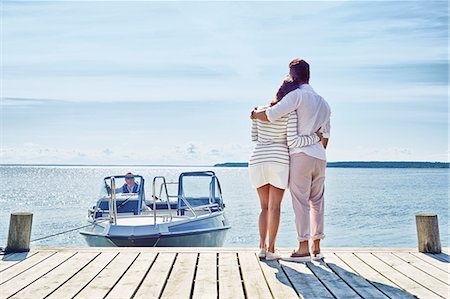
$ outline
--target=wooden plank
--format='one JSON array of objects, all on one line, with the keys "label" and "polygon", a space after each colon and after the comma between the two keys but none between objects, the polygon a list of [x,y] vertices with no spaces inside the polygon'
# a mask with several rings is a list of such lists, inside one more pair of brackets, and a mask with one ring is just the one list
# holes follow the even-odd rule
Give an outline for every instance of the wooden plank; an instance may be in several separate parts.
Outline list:
[{"label": "wooden plank", "polygon": [[306,264],[293,262],[281,261],[280,263],[284,271],[297,292],[301,297],[305,299],[314,298],[334,298],[332,294],[328,291],[318,278],[313,274]]},{"label": "wooden plank", "polygon": [[197,267],[195,279],[194,286],[193,298],[198,299],[202,299],[217,298],[217,253],[200,253]]},{"label": "wooden plank", "polygon": [[227,252],[231,253],[244,252],[254,252],[258,250],[258,248],[246,247],[233,248],[221,247],[80,247],[76,248],[70,247],[37,247],[32,250],[45,251],[71,251],[75,250],[78,252],[84,251],[89,252],[99,252],[97,251],[106,252],[136,252],[138,253],[143,252],[166,253],[179,253],[190,252],[194,253],[205,252],[211,252],[215,253],[220,252]]},{"label": "wooden plank", "polygon": [[371,267],[363,261],[350,252],[339,252],[335,254],[340,258],[347,264],[356,272],[367,280],[373,285],[385,294],[392,298],[407,299],[411,299],[416,298],[402,289],[384,276]]},{"label": "wooden plank", "polygon": [[248,298],[268,298],[272,297],[270,290],[267,284],[261,268],[259,264],[259,260],[255,253],[243,252],[238,254],[245,290]]},{"label": "wooden plank", "polygon": [[[79,252],[83,251],[88,252],[139,252],[169,253],[188,252],[192,252],[196,253],[203,252],[211,252],[215,253],[222,252],[228,252],[232,253],[243,252],[256,252],[260,250],[255,247],[238,248],[216,247],[138,247],[81,247],[77,248],[67,247],[41,247],[32,248],[33,251],[75,251]],[[322,250],[324,253],[335,252],[409,252],[417,252],[417,247],[379,247],[375,248],[361,247],[323,247]],[[279,248],[280,253],[291,253],[292,249]],[[444,249],[448,254],[448,246]]]},{"label": "wooden plank", "polygon": [[435,258],[440,260],[443,261],[443,262],[448,264],[450,262],[449,257],[448,255],[444,253],[434,254],[427,253],[425,254],[431,257],[435,257]]},{"label": "wooden plank", "polygon": [[83,253],[78,253],[56,268],[46,274],[30,285],[13,296],[12,298],[43,298],[48,295],[84,267],[95,258],[98,254],[90,252],[81,252]]},{"label": "wooden plank", "polygon": [[444,253],[439,255],[429,255],[403,249],[391,250],[366,248],[354,253],[346,249],[334,252],[325,251],[325,262],[302,263],[267,261],[259,262],[254,249],[220,248],[173,248],[169,250],[157,248],[131,248],[127,250],[120,248],[115,251],[110,248],[92,248],[74,249],[66,248],[57,252],[50,250],[33,250],[32,254],[12,254],[4,256],[0,264],[0,297],[25,298],[70,298],[75,297],[88,298],[147,298],[162,297],[201,298],[244,298],[244,294],[249,298],[295,298],[299,295],[304,298],[334,298],[362,297],[367,298],[406,298],[411,299],[413,295],[423,298],[440,298],[448,296],[449,284],[448,255]]},{"label": "wooden plank", "polygon": [[104,298],[110,290],[124,274],[132,263],[137,257],[138,253],[130,253],[125,252],[117,254],[118,255],[79,293],[74,298],[99,299]]},{"label": "wooden plank", "polygon": [[447,297],[449,289],[448,290],[448,285],[440,281],[418,269],[391,253],[374,253],[374,255],[385,262],[398,271],[402,273],[418,283],[423,286],[427,288],[431,291],[443,297]]},{"label": "wooden plank", "polygon": [[224,253],[220,252],[218,261],[219,265],[218,269],[219,273],[219,297],[232,299],[237,298],[244,298],[244,292],[243,288],[240,274],[239,270],[239,266],[236,253]]},{"label": "wooden plank", "polygon": [[163,291],[161,298],[190,298],[191,291],[193,285],[195,269],[197,261],[198,253],[179,253],[177,256],[171,272],[167,281],[167,283]]},{"label": "wooden plank", "polygon": [[385,294],[381,292],[366,280],[360,276],[351,268],[337,256],[331,252],[330,254],[326,254],[326,258],[325,261],[328,267],[331,269],[343,280],[359,295],[364,298],[388,298]]},{"label": "wooden plank", "polygon": [[55,254],[51,256],[43,262],[36,265],[30,268],[1,285],[2,292],[1,293],[2,297],[8,298],[34,282],[47,273],[62,264],[76,254],[73,252],[61,252]]},{"label": "wooden plank", "polygon": [[336,252],[382,252],[403,251],[408,252],[416,250],[417,252],[417,247],[377,247],[373,248],[367,247],[324,247],[320,249],[325,253]]},{"label": "wooden plank", "polygon": [[400,253],[394,253],[394,254],[406,262],[420,270],[430,275],[448,285],[449,285],[449,281],[450,277],[449,273],[438,268],[432,266],[423,260],[415,256],[408,253],[402,253],[404,252]]},{"label": "wooden plank", "polygon": [[307,265],[311,270],[332,294],[337,298],[360,298],[360,296],[351,288],[335,273],[328,267],[326,265],[324,262],[320,261],[321,262],[308,262]]},{"label": "wooden plank", "polygon": [[375,256],[371,253],[355,252],[355,255],[373,268],[384,276],[392,281],[397,285],[398,285],[409,293],[416,296],[420,298],[440,298],[438,295],[425,288],[419,284],[415,281],[404,275],[381,260]]},{"label": "wooden plank", "polygon": [[131,298],[137,289],[139,285],[144,278],[150,268],[156,257],[155,253],[144,252],[139,255],[128,270],[120,280],[114,285],[112,290],[108,294],[105,298],[113,298],[117,299],[124,298]]},{"label": "wooden plank", "polygon": [[29,258],[37,253],[36,251],[32,251],[28,252],[14,253],[4,255],[2,259],[0,261],[0,272],[1,272],[23,261],[28,258]]},{"label": "wooden plank", "polygon": [[273,260],[271,261],[261,260],[260,265],[273,296],[276,299],[280,298],[285,299],[290,299],[299,298],[293,286],[286,275],[278,262]]},{"label": "wooden plank", "polygon": [[440,259],[436,259],[433,257],[426,254],[415,252],[413,252],[409,253],[425,261],[431,265],[444,271],[449,272],[449,266],[450,264],[442,261]]},{"label": "wooden plank", "polygon": [[75,296],[81,290],[93,279],[97,276],[97,274],[101,271],[117,256],[118,252],[101,252],[91,263],[78,272],[61,286],[51,293],[47,298],[52,298],[56,299],[65,298],[71,298]]},{"label": "wooden plank", "polygon": [[134,297],[135,298],[140,298],[144,299],[149,298],[158,298],[160,295],[164,286],[165,282],[172,267],[176,254],[174,253],[160,253],[142,282],[139,288]]},{"label": "wooden plank", "polygon": [[10,279],[16,276],[30,268],[40,263],[51,256],[55,254],[57,252],[51,251],[47,252],[39,252],[32,256],[11,267],[4,269],[4,271],[0,272],[0,285],[4,283]]}]

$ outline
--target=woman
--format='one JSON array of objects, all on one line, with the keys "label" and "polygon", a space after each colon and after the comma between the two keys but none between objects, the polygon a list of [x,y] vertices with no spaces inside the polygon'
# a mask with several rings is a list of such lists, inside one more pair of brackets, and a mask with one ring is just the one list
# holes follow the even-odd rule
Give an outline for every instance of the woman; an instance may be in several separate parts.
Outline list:
[{"label": "woman", "polygon": [[[280,207],[284,192],[288,185],[289,167],[289,147],[301,147],[310,145],[321,141],[321,137],[319,132],[309,136],[297,136],[297,113],[294,111],[274,122],[268,122],[252,119],[252,141],[257,142],[249,161],[249,172],[251,183],[257,190],[261,206],[261,212],[259,217],[260,249],[259,257],[268,260],[273,260],[281,258],[280,254],[275,250],[275,244],[280,218]],[[299,87],[297,82],[288,77],[284,80],[277,93],[275,99],[269,104],[272,106],[277,104],[285,95]],[[256,107],[254,111],[262,111],[270,106],[262,106],[264,107]],[[267,247],[266,241],[267,233],[269,236],[269,242]]]}]

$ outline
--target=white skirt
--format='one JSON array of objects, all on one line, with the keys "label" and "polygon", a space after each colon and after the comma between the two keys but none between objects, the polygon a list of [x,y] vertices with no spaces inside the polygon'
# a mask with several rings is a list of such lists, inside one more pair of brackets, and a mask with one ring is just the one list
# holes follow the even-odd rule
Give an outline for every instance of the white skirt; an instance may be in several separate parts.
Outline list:
[{"label": "white skirt", "polygon": [[287,189],[288,185],[289,175],[289,165],[278,163],[274,163],[264,162],[262,163],[252,164],[248,166],[248,169],[251,183],[254,188],[258,188],[264,185],[269,184],[276,187],[280,189]]}]

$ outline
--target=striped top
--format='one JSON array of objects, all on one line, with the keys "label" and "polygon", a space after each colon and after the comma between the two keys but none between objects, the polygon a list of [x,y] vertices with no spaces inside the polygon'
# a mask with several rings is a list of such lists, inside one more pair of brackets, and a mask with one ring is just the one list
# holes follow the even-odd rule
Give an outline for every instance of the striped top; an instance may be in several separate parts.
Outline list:
[{"label": "striped top", "polygon": [[[252,165],[260,163],[276,163],[289,165],[289,148],[302,147],[310,145],[319,142],[320,138],[317,134],[298,136],[297,131],[297,115],[296,110],[272,122],[267,122],[259,120],[253,120],[251,133],[252,141],[257,143],[256,144],[249,160],[249,165]],[[263,111],[269,107],[267,106],[257,108],[259,111]]]}]

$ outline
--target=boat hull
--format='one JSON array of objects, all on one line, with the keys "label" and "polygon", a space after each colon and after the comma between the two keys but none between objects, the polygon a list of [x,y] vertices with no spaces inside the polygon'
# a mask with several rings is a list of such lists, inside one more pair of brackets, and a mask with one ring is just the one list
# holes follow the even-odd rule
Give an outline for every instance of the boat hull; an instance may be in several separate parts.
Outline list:
[{"label": "boat hull", "polygon": [[223,246],[228,228],[227,229],[214,230],[194,233],[178,234],[154,236],[130,237],[122,238],[112,237],[108,237],[109,241],[119,247],[219,247]]},{"label": "boat hull", "polygon": [[132,227],[126,226],[94,223],[90,229],[79,232],[82,234],[89,246],[96,247],[220,247],[224,244],[227,232],[230,227],[224,214],[222,212],[215,215],[190,220],[179,224],[168,222],[162,224],[154,225],[136,226]]}]

